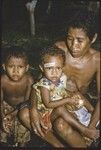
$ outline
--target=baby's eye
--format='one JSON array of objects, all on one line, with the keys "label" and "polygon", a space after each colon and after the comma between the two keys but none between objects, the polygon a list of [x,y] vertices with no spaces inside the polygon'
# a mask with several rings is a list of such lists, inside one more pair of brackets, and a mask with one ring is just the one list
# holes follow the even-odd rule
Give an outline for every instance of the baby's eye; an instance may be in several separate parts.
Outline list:
[{"label": "baby's eye", "polygon": [[61,67],[57,67],[58,70],[61,70]]},{"label": "baby's eye", "polygon": [[82,40],[78,40],[79,44],[80,43],[84,42]]},{"label": "baby's eye", "polygon": [[79,38],[77,39],[79,43],[81,43],[85,40],[83,38]]},{"label": "baby's eye", "polygon": [[45,69],[50,70],[51,70],[51,67],[48,67]]},{"label": "baby's eye", "polygon": [[19,68],[23,68],[23,66],[19,66]]}]

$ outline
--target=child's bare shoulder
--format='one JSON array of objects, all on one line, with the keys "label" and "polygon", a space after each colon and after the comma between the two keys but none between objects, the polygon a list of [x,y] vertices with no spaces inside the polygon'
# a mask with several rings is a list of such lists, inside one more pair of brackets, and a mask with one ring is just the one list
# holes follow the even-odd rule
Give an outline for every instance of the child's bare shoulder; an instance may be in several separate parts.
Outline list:
[{"label": "child's bare shoulder", "polygon": [[1,77],[1,89],[2,89],[6,87],[10,84],[10,81],[7,75],[6,74],[2,74]]},{"label": "child's bare shoulder", "polygon": [[8,81],[8,78],[6,74],[2,74],[1,77],[1,84],[3,84]]}]

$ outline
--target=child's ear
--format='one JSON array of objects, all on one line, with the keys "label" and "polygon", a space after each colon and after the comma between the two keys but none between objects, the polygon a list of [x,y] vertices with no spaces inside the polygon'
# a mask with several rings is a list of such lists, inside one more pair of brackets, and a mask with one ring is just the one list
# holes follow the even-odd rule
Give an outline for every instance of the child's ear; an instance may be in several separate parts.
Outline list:
[{"label": "child's ear", "polygon": [[5,68],[5,64],[2,64],[2,65],[4,72],[6,69]]},{"label": "child's ear", "polygon": [[40,64],[39,67],[43,73],[43,68]]},{"label": "child's ear", "polygon": [[26,67],[26,73],[29,69],[29,63]]},{"label": "child's ear", "polygon": [[97,37],[97,33],[96,32],[91,42],[92,44],[96,41]]}]

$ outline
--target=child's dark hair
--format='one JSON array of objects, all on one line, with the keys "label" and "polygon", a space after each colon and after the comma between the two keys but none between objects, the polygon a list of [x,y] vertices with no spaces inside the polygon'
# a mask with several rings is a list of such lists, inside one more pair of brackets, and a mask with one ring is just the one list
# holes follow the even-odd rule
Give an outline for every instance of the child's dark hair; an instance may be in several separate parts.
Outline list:
[{"label": "child's dark hair", "polygon": [[54,46],[49,46],[45,48],[41,51],[40,56],[40,64],[46,63],[44,61],[45,56],[47,55],[54,56],[58,56],[62,57],[63,61],[63,66],[65,63],[65,58],[66,60],[65,56],[65,52],[62,50]]},{"label": "child's dark hair", "polygon": [[3,59],[3,63],[7,63],[8,61],[12,56],[17,58],[21,58],[25,60],[26,64],[28,64],[28,59],[26,51],[23,47],[19,46],[10,46],[12,47],[8,47],[4,49]]},{"label": "child's dark hair", "polygon": [[89,37],[90,40],[92,40],[96,32],[97,34],[98,30],[98,23],[97,16],[94,12],[87,10],[83,9],[85,10],[81,10],[77,11],[77,12],[69,22],[68,21],[67,29],[66,29],[68,33],[68,29],[72,27],[73,28],[81,28],[86,32],[88,37]]}]

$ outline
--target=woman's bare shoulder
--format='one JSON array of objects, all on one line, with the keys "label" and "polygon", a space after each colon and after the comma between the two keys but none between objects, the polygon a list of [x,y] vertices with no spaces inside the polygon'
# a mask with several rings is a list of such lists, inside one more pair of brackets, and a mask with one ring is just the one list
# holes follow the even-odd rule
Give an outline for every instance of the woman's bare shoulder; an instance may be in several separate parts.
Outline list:
[{"label": "woman's bare shoulder", "polygon": [[94,54],[95,57],[100,57],[100,50],[92,49],[91,48],[91,53]]},{"label": "woman's bare shoulder", "polygon": [[93,60],[99,63],[100,63],[100,58],[101,60],[100,55],[100,51],[99,50],[91,49],[91,52]]}]

